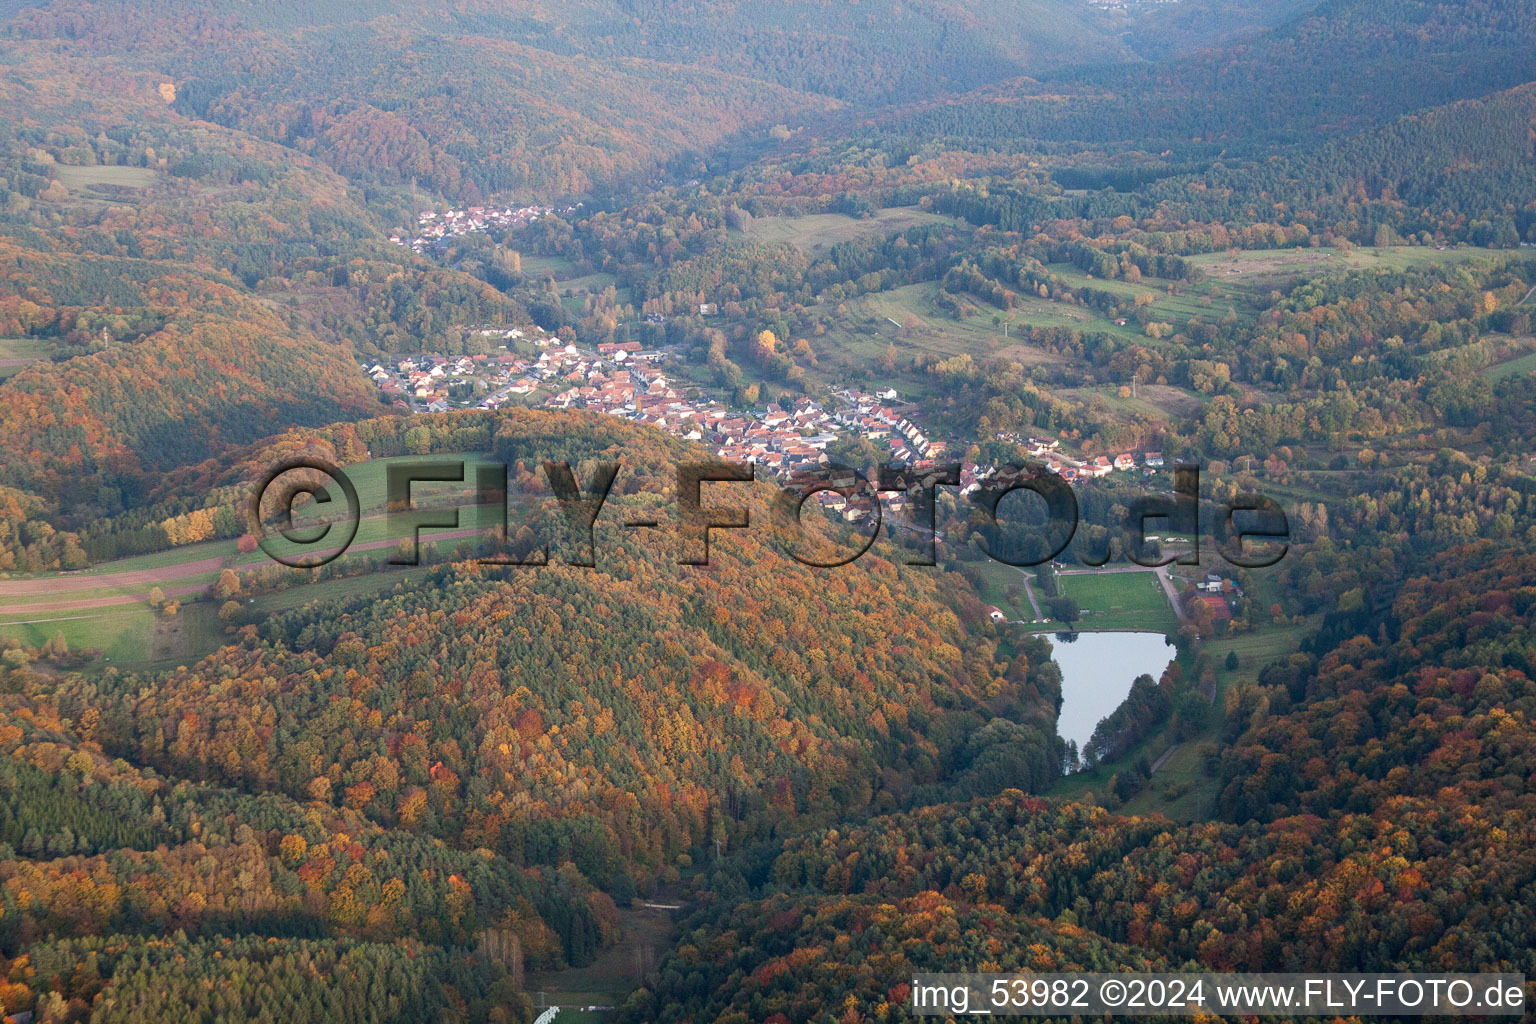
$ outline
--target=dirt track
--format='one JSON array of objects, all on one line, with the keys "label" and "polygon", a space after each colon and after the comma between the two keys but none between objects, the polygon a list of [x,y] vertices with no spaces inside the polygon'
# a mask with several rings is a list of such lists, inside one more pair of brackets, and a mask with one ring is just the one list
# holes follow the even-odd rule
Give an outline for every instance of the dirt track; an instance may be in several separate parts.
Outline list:
[{"label": "dirt track", "polygon": [[15,596],[32,596],[79,592],[109,588],[159,584],[219,570],[224,564],[223,557],[212,557],[195,561],[152,569],[90,575],[61,573],[51,577],[0,581],[0,599]]}]

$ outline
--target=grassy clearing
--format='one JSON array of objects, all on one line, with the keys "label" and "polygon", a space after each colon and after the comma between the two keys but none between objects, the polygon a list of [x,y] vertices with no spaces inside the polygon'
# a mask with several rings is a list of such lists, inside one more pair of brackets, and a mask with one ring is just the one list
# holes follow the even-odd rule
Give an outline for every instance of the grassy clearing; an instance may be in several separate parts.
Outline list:
[{"label": "grassy clearing", "polygon": [[[972,296],[980,311],[960,322],[935,313],[932,300],[937,285],[928,282],[849,300],[844,325],[828,336],[838,352],[868,367],[893,343],[901,357],[921,352],[947,359],[965,352],[976,358],[999,356],[1028,363],[1056,358],[1017,339],[1019,332],[1030,327],[1067,327],[1104,332],[1152,346],[1159,344],[1134,323],[1120,324],[1088,307],[1021,294],[1014,309],[1005,312]],[[1213,263],[1205,282],[1176,282],[1151,278],[1130,282],[1094,278],[1069,264],[1052,264],[1049,269],[1061,283],[1074,288],[1090,287],[1120,295],[1127,310],[1142,296],[1149,297],[1152,319],[1181,328],[1191,320],[1215,322],[1233,311],[1242,322],[1252,322],[1271,288],[1281,280],[1280,269],[1288,269],[1292,276],[1328,262],[1330,250],[1303,250],[1301,254],[1240,253],[1236,259],[1221,253],[1223,259],[1238,268],[1238,275],[1221,276]],[[1009,321],[1008,335],[995,319]],[[917,322],[912,328],[900,327],[911,318]]]},{"label": "grassy clearing", "polygon": [[[28,647],[38,647],[61,631],[72,651],[100,650],[101,662],[132,669],[156,669],[194,662],[225,641],[222,625],[217,618],[217,604],[182,599],[176,615],[167,615],[141,603],[72,610],[16,614],[0,617],[0,639],[19,639]],[[95,592],[90,597],[104,596]]]},{"label": "grassy clearing", "polygon": [[915,207],[881,209],[871,218],[857,219],[841,214],[815,214],[798,217],[772,217],[755,219],[744,234],[753,241],[766,244],[788,243],[806,251],[818,251],[855,238],[891,234],[916,226],[939,223],[952,225],[959,222],[950,217],[923,211]]},{"label": "grassy clearing", "polygon": [[588,274],[567,278],[559,282],[563,289],[568,288],[580,292],[588,291],[598,292],[611,285],[615,284],[617,279],[613,274],[601,272],[595,272]]},{"label": "grassy clearing", "polygon": [[[405,533],[385,515],[388,468],[390,464],[462,459],[465,464],[463,483],[439,482],[416,482],[410,489],[416,508],[460,507],[462,529],[484,529],[492,523],[475,504],[473,484],[476,468],[485,458],[482,453],[448,454],[430,456],[408,456],[370,461],[345,468],[358,493],[362,518],[354,544],[385,539],[397,539]],[[237,567],[255,565],[268,560],[262,552],[239,555],[234,539],[198,543],[104,563],[68,575],[73,578],[160,569],[216,557],[226,559]],[[333,512],[331,506],[318,506],[305,499],[295,503],[294,514],[295,525],[300,528],[322,521]],[[97,596],[138,590],[104,587],[71,596]],[[10,578],[52,577],[54,572],[39,574],[13,573]],[[191,582],[204,577],[179,578],[177,582]],[[337,514],[344,507],[337,492]],[[207,578],[216,578],[216,571]]]},{"label": "grassy clearing", "polygon": [[1190,416],[1199,411],[1206,399],[1195,393],[1171,385],[1139,385],[1136,398],[1118,395],[1119,385],[1057,389],[1055,393],[1061,398],[1079,401],[1113,415],[1126,422],[1138,416],[1158,420],[1166,420]]},{"label": "grassy clearing", "polygon": [[[474,487],[477,466],[485,461],[481,454],[442,454],[431,456],[408,456],[378,460],[347,467],[346,472],[357,491],[362,515],[352,546],[398,539],[411,534],[403,516],[386,515],[389,466],[400,464],[452,461],[463,461],[464,482],[414,482],[409,489],[413,506],[419,510],[459,510],[459,529],[487,529],[494,524],[494,516],[478,505]],[[331,515],[331,505],[306,505],[301,509],[296,506],[294,519],[297,526],[325,522]],[[264,553],[258,551],[238,558],[240,565],[258,564],[268,560]]]},{"label": "grassy clearing", "polygon": [[1064,594],[1076,600],[1080,607],[1104,611],[1154,611],[1168,606],[1154,572],[1149,571],[1072,575],[1059,576],[1058,584]]},{"label": "grassy clearing", "polygon": [[1487,256],[1508,253],[1474,247],[1461,247],[1442,251],[1435,248],[1400,246],[1380,249],[1359,247],[1343,254],[1333,247],[1269,250],[1211,253],[1190,257],[1189,261],[1206,272],[1208,281],[1255,291],[1282,287],[1300,277],[1315,277],[1328,272],[1351,270],[1400,270],[1414,267],[1465,263]]},{"label": "grassy clearing", "polygon": [[[30,647],[39,647],[61,630],[72,650],[100,649],[104,663],[135,669],[160,670],[196,662],[231,640],[218,614],[222,602],[182,597],[177,615],[168,616],[141,603],[100,608],[0,615],[0,640],[17,638]],[[253,598],[243,598],[251,620],[317,603],[382,592],[429,572],[432,567],[380,567],[373,571],[340,579],[301,584]],[[422,547],[439,550],[459,542],[432,543],[429,534]],[[83,597],[105,596],[97,590]]]},{"label": "grassy clearing", "polygon": [[[70,574],[70,578],[160,569],[218,557],[237,567],[253,566],[266,562],[268,557],[260,551],[240,556],[235,540],[227,539],[187,545],[101,564]],[[358,491],[362,518],[354,544],[385,539],[397,539],[401,534],[400,529],[390,530],[388,518],[384,516],[388,466],[393,463],[423,462],[429,457],[404,456],[396,458],[381,459],[346,467],[346,473]],[[466,483],[414,483],[410,491],[417,508],[461,503],[463,528],[480,528],[479,509],[472,508],[475,467],[485,456],[478,454],[444,454],[431,459],[464,459]],[[301,528],[324,519],[320,513],[331,514],[331,506],[318,506],[306,499],[295,503],[295,525]],[[100,596],[124,591],[104,587],[72,596]],[[203,576],[176,580],[180,583],[199,581]],[[28,574],[16,573],[13,578],[27,578]],[[215,572],[207,576],[208,582],[217,577]]]},{"label": "grassy clearing", "polygon": [[548,256],[532,256],[524,255],[521,259],[521,267],[524,275],[537,280],[552,276],[558,282],[563,278],[571,278],[577,274],[576,264],[564,257]]},{"label": "grassy clearing", "polygon": [[[1048,269],[1062,283],[1075,289],[1091,288],[1117,295],[1128,310],[1140,296],[1149,300],[1152,319],[1182,330],[1190,321],[1215,322],[1233,313],[1240,323],[1250,324],[1270,301],[1271,292],[1287,288],[1297,280],[1334,271],[1392,269],[1463,263],[1496,253],[1490,249],[1464,248],[1441,251],[1422,247],[1395,247],[1383,249],[1357,249],[1345,254],[1329,247],[1212,253],[1189,258],[1204,274],[1203,280],[1177,282],[1148,277],[1135,282],[1096,278],[1067,263],[1051,264]],[[1074,326],[1135,339],[1143,345],[1158,346],[1134,321],[1122,325],[1089,309],[1052,300],[1038,300],[1026,296],[1012,313],[1014,323],[1023,326]],[[981,302],[985,312],[974,320],[990,325],[991,316],[998,311]]]},{"label": "grassy clearing", "polygon": [[26,366],[49,356],[51,349],[50,343],[43,339],[20,337],[0,337],[0,381],[12,376]]},{"label": "grassy clearing", "polygon": [[40,647],[61,631],[71,650],[99,649],[112,663],[132,663],[144,661],[150,657],[152,638],[155,628],[154,615],[147,606],[137,604],[108,608],[0,617],[0,640],[18,639],[27,647]]},{"label": "grassy clearing", "polygon": [[[1062,282],[1076,289],[1087,288],[1113,293],[1124,300],[1119,304],[1128,309],[1142,296],[1150,299],[1150,311],[1154,320],[1181,328],[1192,320],[1212,322],[1222,319],[1230,310],[1243,322],[1252,320],[1257,314],[1253,292],[1222,281],[1178,282],[1148,277],[1136,282],[1095,278],[1070,264],[1050,264],[1048,269]],[[1090,317],[1092,329],[1137,337],[1143,344],[1157,345],[1136,323],[1120,325],[1089,310],[1082,311]]]},{"label": "grassy clearing", "polygon": [[157,172],[151,169],[119,166],[60,166],[56,168],[59,178],[65,186],[72,189],[87,188],[94,186],[110,186],[143,189],[153,184]]},{"label": "grassy clearing", "polygon": [[[1061,357],[1012,338],[1004,338],[1002,327],[991,324],[990,316],[975,316],[961,322],[936,313],[932,304],[936,283],[917,283],[848,300],[842,305],[843,313],[824,337],[810,339],[822,365],[808,374],[818,384],[855,370],[871,374],[871,383],[896,387],[906,395],[921,394],[932,381],[904,370],[917,355],[946,360],[966,353],[978,361],[1002,356],[1023,363],[1059,362]],[[889,348],[894,348],[898,369],[885,375],[876,367]]]},{"label": "grassy clearing", "polygon": [[229,641],[218,618],[218,605],[213,602],[196,602],[182,605],[175,616],[153,613],[149,650],[143,664],[132,664],[128,667],[152,670],[163,670],[194,663]]},{"label": "grassy clearing", "polygon": [[[558,1019],[564,1024],[600,1024],[607,1019],[607,1013],[603,1011],[594,1011],[566,1008],[565,1003],[559,1003],[562,1007]],[[582,1003],[581,1005],[618,1005],[603,1003]]]},{"label": "grassy clearing", "polygon": [[[232,640],[219,616],[220,602],[211,600],[183,605],[177,616],[156,615],[152,621],[153,639],[144,664],[130,667],[160,670],[194,663]],[[244,598],[248,620],[260,620],[271,614],[305,607],[312,604],[383,592],[411,579],[420,578],[431,569],[425,567],[381,569],[357,576],[302,584],[253,598]]]},{"label": "grassy clearing", "polygon": [[[236,552],[236,540],[218,540],[198,543],[146,554],[132,556],[68,573],[66,578],[70,579],[126,572],[134,572],[165,568],[214,557],[233,556]],[[55,576],[53,571],[38,574],[12,573],[9,578],[23,579]],[[105,587],[101,590],[92,590],[92,596],[109,592]]]},{"label": "grassy clearing", "polygon": [[1487,257],[1508,258],[1511,254],[1509,250],[1500,250],[1468,246],[1439,250],[1435,248],[1411,246],[1396,246],[1381,249],[1369,248],[1356,249],[1345,257],[1355,267],[1363,269],[1404,269],[1423,266],[1452,266],[1470,262]]},{"label": "grassy clearing", "polygon": [[[68,574],[67,579],[102,575],[101,585],[49,595],[0,597],[0,639],[18,638],[29,646],[39,646],[61,629],[72,649],[100,649],[110,662],[157,667],[194,661],[225,642],[224,624],[217,619],[218,601],[197,602],[200,593],[181,595],[181,614],[171,617],[152,611],[143,603],[29,612],[20,608],[52,601],[79,601],[112,597],[144,598],[156,582],[114,583],[110,574],[172,568],[216,557],[220,563],[209,569],[161,580],[158,585],[174,596],[173,588],[210,587],[224,564],[248,569],[267,563],[265,552],[237,555],[235,540],[192,545],[97,566],[88,572]],[[263,613],[294,608],[310,602],[378,591],[426,570],[381,569],[357,577],[304,585],[257,598],[252,610]],[[361,523],[353,545],[397,539],[409,533],[406,525],[383,514],[388,464],[419,459],[412,458],[374,461],[348,468],[367,516]],[[417,484],[412,490],[416,507],[460,507],[460,530],[483,530],[493,525],[494,514],[474,505],[470,484]],[[443,553],[466,541],[465,537],[434,540],[433,530],[424,532],[423,546]],[[473,481],[476,456],[466,456],[466,479]],[[381,560],[392,552],[386,547],[360,553]],[[295,521],[303,526],[305,516],[298,514]]]},{"label": "grassy clearing", "polygon": [[[614,275],[601,272],[584,273],[583,268],[572,261],[562,257],[552,256],[524,256],[521,263],[523,275],[537,282],[553,277],[562,296],[562,304],[574,314],[581,314],[582,301],[587,294],[598,294],[617,283]],[[617,290],[618,300],[621,304],[630,301],[629,288]],[[573,293],[567,297],[566,292]]]},{"label": "grassy clearing", "polygon": [[1496,382],[1514,377],[1520,377],[1536,372],[1536,352],[1532,352],[1508,361],[1491,366],[1481,371],[1480,375],[1491,382]]},{"label": "grassy clearing", "polygon": [[0,337],[0,358],[44,358],[51,352],[51,343],[46,339],[23,337]]},{"label": "grassy clearing", "polygon": [[[1464,248],[1441,251],[1422,247],[1395,247],[1383,249],[1356,249],[1344,254],[1331,247],[1210,253],[1191,257],[1190,262],[1205,273],[1202,281],[1176,282],[1147,277],[1135,282],[1095,278],[1069,264],[1053,264],[1048,268],[1060,281],[1074,288],[1088,287],[1122,296],[1127,307],[1140,296],[1149,296],[1152,319],[1181,328],[1192,320],[1215,322],[1233,312],[1240,323],[1251,323],[1270,300],[1270,292],[1287,288],[1297,280],[1336,271],[1390,269],[1463,263],[1494,254],[1490,249]],[[1119,325],[1081,308],[1066,306],[1086,315],[1085,327],[1136,337],[1144,344],[1156,345],[1134,323]],[[1019,322],[1049,324],[1024,314],[1019,317]]]},{"label": "grassy clearing", "polygon": [[[537,1004],[562,1006],[558,1021],[568,1020],[567,1006],[620,1006],[640,983],[645,973],[655,968],[671,945],[676,930],[674,912],[635,905],[620,909],[621,938],[615,945],[599,952],[593,963],[585,967],[553,972],[539,972],[528,975],[524,988]],[[602,1020],[603,1014],[584,1015],[569,1013],[569,1019]]]},{"label": "grassy clearing", "polygon": [[1033,621],[1035,617],[1033,609],[1024,590],[1024,572],[1033,570],[1022,570],[988,558],[978,563],[971,563],[979,574],[982,582],[981,597],[987,604],[996,606],[1012,620]]},{"label": "grassy clearing", "polygon": [[[1178,629],[1177,616],[1169,605],[1155,574],[1151,571],[1105,572],[1058,576],[1057,581],[1061,593],[1077,602],[1081,617],[1071,625],[1055,620],[1033,624],[1034,613],[1025,595],[1016,604],[1021,613],[1017,617],[1030,624],[1027,631],[1041,633],[1070,632],[1140,631],[1173,635]],[[1007,587],[1020,582],[1017,570],[989,561],[983,565],[997,565],[982,592],[988,601],[1008,612],[1014,605],[993,600],[997,595],[1007,599]],[[1036,585],[1035,592],[1043,611],[1048,613],[1047,595]]]},{"label": "grassy clearing", "polygon": [[[984,300],[972,295],[971,300],[980,306],[983,311],[967,318],[963,321],[999,338],[1003,348],[1028,347],[1028,342],[1017,341],[1021,328],[1032,327],[1100,327],[1093,313],[1080,307],[1045,299],[1021,298],[1007,314],[997,310]],[[992,321],[994,317],[1007,321],[1007,330]]]},{"label": "grassy clearing", "polygon": [[[575,263],[562,257],[542,256],[523,256],[522,271],[529,280],[540,281],[551,278],[555,281],[561,296],[561,304],[572,316],[579,317],[583,314],[584,301],[587,295],[600,293],[617,282],[613,275],[600,272],[586,273]],[[629,288],[616,292],[620,304],[630,302]]]},{"label": "grassy clearing", "polygon": [[[1231,682],[1256,680],[1260,671],[1271,662],[1282,659],[1296,652],[1305,626],[1265,626],[1252,632],[1215,638],[1205,641],[1204,648],[1215,662],[1218,681],[1218,699]],[[1239,668],[1230,671],[1225,668],[1225,660],[1228,654],[1235,651],[1239,656]]]},{"label": "grassy clearing", "polygon": [[1137,815],[1160,814],[1175,821],[1186,822],[1206,819],[1214,814],[1219,793],[1218,780],[1205,773],[1201,746],[1207,741],[1201,736],[1177,745],[1153,775],[1148,785],[1122,806],[1120,813]]}]

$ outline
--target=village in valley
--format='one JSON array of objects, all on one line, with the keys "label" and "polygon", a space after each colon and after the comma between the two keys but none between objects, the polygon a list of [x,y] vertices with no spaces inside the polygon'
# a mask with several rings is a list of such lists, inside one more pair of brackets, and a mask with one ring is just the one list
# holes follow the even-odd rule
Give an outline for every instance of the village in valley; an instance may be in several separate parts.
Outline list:
[{"label": "village in valley", "polygon": [[[476,206],[456,208],[440,213],[431,209],[418,213],[416,226],[408,231],[397,231],[391,235],[390,241],[424,255],[433,249],[445,247],[451,239],[472,233],[525,227],[541,217],[557,211],[553,208],[540,206],[506,207]],[[558,212],[562,214],[573,213],[580,205],[561,208]]]},{"label": "village in valley", "polygon": [[[419,413],[468,408],[494,409],[511,404],[602,412],[658,427],[683,438],[711,445],[722,460],[753,463],[782,480],[828,463],[827,447],[845,436],[865,438],[890,463],[925,470],[945,461],[952,445],[932,438],[915,421],[915,407],[903,403],[895,389],[864,390],[834,385],[820,401],[808,396],[754,410],[732,410],[694,385],[675,384],[661,370],[668,353],[630,341],[605,343],[590,351],[533,325],[510,328],[498,325],[466,328],[488,352],[470,355],[412,355],[387,358],[364,368],[383,393]],[[471,207],[419,212],[414,228],[391,235],[391,240],[423,254],[465,234],[523,227],[556,210],[540,206]],[[1139,470],[1149,476],[1164,466],[1161,452],[1075,457],[1055,438],[1023,437],[1004,433],[995,439],[1016,444],[1068,482]],[[963,462],[960,487],[963,495],[994,481],[995,469]],[[649,312],[646,319],[660,323],[661,315]],[[714,312],[714,304],[703,304],[702,314]],[[852,521],[859,513],[851,508],[845,514]]]},{"label": "village in valley", "polygon": [[[754,464],[758,471],[782,482],[807,479],[837,462],[839,443],[859,438],[869,443],[881,463],[921,472],[947,464],[960,464],[959,495],[1011,485],[1020,469],[977,464],[958,443],[935,438],[918,422],[919,410],[890,387],[826,384],[823,393],[784,397],[759,408],[735,408],[693,381],[668,375],[673,352],[626,340],[584,346],[532,324],[514,327],[499,324],[465,327],[466,348],[483,350],[465,355],[419,354],[386,357],[364,367],[383,394],[416,413],[515,406],[584,410],[618,416],[706,446],[722,461]],[[1040,466],[1071,484],[1122,475],[1153,478],[1165,468],[1159,451],[1081,454],[1066,450],[1061,439],[1000,432],[991,439],[1014,445]],[[416,225],[391,239],[422,254],[444,251],[460,235],[523,227],[555,211],[545,206],[472,207],[419,213]],[[1181,618],[1199,611],[1201,619],[1229,619],[1233,581],[1214,576],[1186,579],[1186,601],[1170,598]],[[836,490],[818,490],[813,499],[825,514],[857,526],[872,513],[868,497],[849,494],[854,476],[832,480]],[[881,492],[890,525],[911,530],[905,492]],[[662,323],[664,315],[647,310],[645,320]],[[718,307],[705,302],[699,314],[713,315]]]},{"label": "village in valley", "polygon": [[[411,355],[386,358],[364,368],[383,394],[419,413],[471,408],[494,409],[515,405],[584,410],[623,417],[708,446],[721,460],[752,464],[780,481],[808,475],[833,462],[828,447],[847,437],[867,440],[885,463],[922,471],[953,461],[954,443],[930,437],[894,389],[867,391],[849,386],[830,386],[822,399],[802,396],[754,409],[732,409],[696,385],[675,383],[662,369],[668,352],[644,349],[639,342],[608,342],[590,350],[531,325],[520,328],[477,327],[470,330],[496,350],[474,355]],[[1161,452],[1078,457],[1064,450],[1060,439],[999,434],[995,440],[1018,444],[1047,470],[1070,482],[1138,471],[1150,477],[1165,465]],[[1008,471],[962,459],[959,492],[965,496],[989,485],[1008,484]],[[854,524],[868,514],[867,503],[822,490],[814,498],[826,510]],[[886,494],[888,509],[898,517],[907,511],[904,493]]]}]

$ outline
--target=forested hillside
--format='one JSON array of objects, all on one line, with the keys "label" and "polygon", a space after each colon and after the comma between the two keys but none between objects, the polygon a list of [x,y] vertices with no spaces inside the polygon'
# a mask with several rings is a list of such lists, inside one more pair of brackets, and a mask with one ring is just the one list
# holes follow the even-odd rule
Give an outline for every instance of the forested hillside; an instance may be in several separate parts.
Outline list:
[{"label": "forested hillside", "polygon": [[[0,839],[7,898],[0,951],[27,966],[80,955],[81,946],[37,944],[103,934],[156,989],[206,979],[205,937],[242,932],[383,942],[409,936],[450,949],[431,985],[447,983],[451,963],[506,931],[512,952],[461,968],[482,987],[521,965],[581,964],[612,937],[612,909],[687,856],[941,796],[991,792],[1004,781],[1049,784],[1063,758],[1053,727],[1060,680],[1040,641],[1005,641],[988,632],[983,607],[958,576],[914,573],[873,556],[833,574],[800,568],[750,536],[714,540],[711,567],[686,570],[634,540],[605,555],[602,570],[554,566],[502,576],[468,562],[377,596],[303,609],[247,628],[213,657],[152,680],[138,675],[56,678],[22,668],[7,674],[10,803],[0,806]],[[510,465],[556,455],[583,466],[602,456],[631,464],[624,502],[653,507],[676,473],[657,438],[631,427],[573,437],[579,419],[531,412],[504,420],[493,447]],[[127,939],[171,928],[191,935],[188,965]],[[282,948],[284,956],[394,956],[344,945]],[[111,984],[101,1011],[151,997]],[[62,998],[92,999],[101,982],[55,985]],[[39,993],[54,983],[21,967],[12,976]]]},{"label": "forested hillside", "polygon": [[[764,526],[741,540],[715,539],[707,572],[677,568],[675,551],[627,538],[605,544],[598,571],[557,566],[502,578],[491,570],[444,574],[425,586],[356,605],[272,618],[243,643],[158,683],[158,698],[101,710],[111,736],[136,761],[245,788],[342,797],[378,820],[500,850],[518,862],[575,862],[599,884],[630,892],[636,866],[654,868],[715,838],[767,835],[804,816],[833,820],[867,806],[897,805],[918,792],[986,791],[1004,777],[1043,787],[1058,773],[1061,753],[1051,728],[1060,686],[1040,647],[1003,645],[979,628],[984,612],[955,577],[932,578],[873,558],[839,573],[806,570],[771,550]],[[623,459],[625,504],[673,490],[674,464],[643,431],[560,435],[581,420],[531,412],[501,422],[492,449],[510,466],[558,456],[581,468],[601,456]],[[228,679],[230,700],[166,731],[210,674]],[[269,714],[294,726],[258,741],[239,722]],[[373,751],[384,747],[399,761],[385,779]],[[587,837],[568,853],[569,828]],[[453,645],[439,631],[455,622]]]},{"label": "forested hillside", "polygon": [[[921,969],[1092,969],[1197,964],[1213,970],[1431,970],[1453,963],[1520,972],[1532,970],[1530,909],[1536,866],[1518,837],[1531,835],[1530,736],[1536,701],[1528,657],[1532,633],[1530,555],[1486,542],[1451,548],[1397,587],[1398,598],[1362,613],[1359,634],[1325,654],[1300,653],[1266,668],[1258,688],[1229,704],[1229,720],[1241,737],[1221,762],[1221,821],[1184,827],[1007,793],[991,801],[944,805],[804,837],[741,859],[708,884],[758,901],[720,903],[692,919],[688,942],[625,1010],[633,1020],[756,1019],[779,1011],[796,1020],[849,993],[862,1016],[893,1020],[906,995],[887,986]],[[828,961],[824,950],[850,929],[864,969],[851,976]],[[977,946],[983,938],[1035,933],[1026,953],[1016,940]],[[1083,932],[1125,948],[1083,947]],[[911,916],[932,919],[909,937]]]},{"label": "forested hillside", "polygon": [[[96,1004],[94,1019],[136,1021],[187,1010],[187,1000],[209,1000],[209,1012],[268,1021],[287,1003],[286,1020],[406,1020],[423,1013],[469,1013],[475,1019],[506,1019],[528,1005],[516,985],[525,964],[583,963],[613,932],[613,904],[574,874],[521,870],[483,854],[455,851],[428,837],[385,831],[348,808],[321,809],[275,796],[252,796],[166,778],[103,756],[97,743],[80,735],[94,730],[98,713],[27,687],[8,696],[0,735],[5,801],[0,807],[1,956],[7,958],[7,980],[0,994],[7,1012],[35,1002],[65,1020]],[[382,983],[391,987],[389,997],[364,998]],[[212,992],[212,978],[237,984]],[[266,970],[261,984],[243,980]]]}]

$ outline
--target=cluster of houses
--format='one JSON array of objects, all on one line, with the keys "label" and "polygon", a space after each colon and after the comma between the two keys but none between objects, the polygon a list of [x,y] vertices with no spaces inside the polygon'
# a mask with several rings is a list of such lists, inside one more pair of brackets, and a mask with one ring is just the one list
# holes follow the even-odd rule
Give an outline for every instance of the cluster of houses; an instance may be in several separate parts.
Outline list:
[{"label": "cluster of houses", "polygon": [[895,402],[899,396],[893,388],[871,394],[850,388],[834,389],[832,393],[842,401],[843,407],[831,417],[835,426],[851,434],[863,437],[879,448],[888,448],[890,461],[925,468],[937,462],[946,452],[948,444],[927,437],[917,424],[884,403]]},{"label": "cluster of houses", "polygon": [[[555,212],[552,208],[535,206],[515,207],[470,206],[466,208],[455,208],[441,213],[430,210],[419,212],[415,226],[409,231],[397,231],[391,235],[391,242],[411,248],[419,254],[426,254],[429,250],[446,246],[449,239],[475,232],[481,232],[494,228],[515,228],[525,226],[548,214]],[[566,207],[559,211],[562,215],[572,213],[578,207]]]},{"label": "cluster of houses", "polygon": [[[787,408],[777,404],[749,411],[733,410],[691,388],[675,386],[660,369],[663,352],[645,350],[639,342],[611,342],[589,351],[533,327],[514,329],[495,327],[471,331],[503,345],[496,353],[459,356],[408,356],[366,368],[383,392],[405,399],[415,411],[444,411],[451,407],[496,408],[539,391],[544,408],[590,410],[646,424],[709,446],[724,461],[754,463],[764,473],[784,481],[819,469],[829,461],[828,446],[844,436],[868,439],[886,464],[899,464],[922,470],[943,462],[950,445],[929,437],[901,406],[898,393],[890,389],[869,392],[850,387],[832,388],[830,403],[803,396]],[[1063,451],[1060,440],[999,434],[998,439],[1020,444],[1034,458],[1069,482],[1140,469],[1150,475],[1164,464],[1159,451],[1080,459]],[[853,523],[868,514],[868,502],[824,490],[815,496],[824,509]],[[962,462],[961,494],[1006,482],[1006,470]],[[887,509],[900,516],[904,497],[888,496]],[[510,349],[519,340],[538,353],[523,356]]]},{"label": "cluster of houses", "polygon": [[417,411],[444,411],[448,408],[449,390],[453,384],[471,379],[481,364],[486,362],[487,356],[452,357],[421,355],[376,362],[365,367],[365,371],[385,396],[404,401]]},{"label": "cluster of houses", "polygon": [[[731,410],[719,402],[676,387],[644,353],[625,346],[602,346],[594,359],[572,368],[577,376],[568,387],[549,396],[543,404],[550,408],[580,408],[622,417],[662,429],[680,437],[706,444],[723,460],[754,464],[770,477],[786,480],[817,471],[829,461],[828,446],[849,433],[889,446],[891,461],[930,466],[944,451],[943,443],[929,440],[915,424],[882,403],[896,399],[894,391],[875,395],[849,390],[836,392],[846,405],[834,411],[811,397],[799,397],[788,409],[776,404],[750,411]],[[854,523],[869,514],[868,501],[856,498],[850,502],[834,491],[820,491],[814,499],[826,510]],[[898,495],[885,504],[897,516],[904,512],[904,497]],[[854,484],[851,474],[847,481],[832,481],[834,486]]]},{"label": "cluster of houses", "polygon": [[[498,327],[473,329],[471,333],[501,344],[495,353],[453,356],[436,354],[401,356],[364,366],[365,371],[385,395],[405,401],[415,412],[439,412],[454,408],[475,407],[493,409],[507,403],[513,395],[526,396],[540,388],[551,389],[564,386],[561,381],[582,378],[596,359],[536,327],[507,329]],[[524,339],[540,351],[536,357],[519,355],[505,347]],[[641,358],[660,358],[654,352]]]},{"label": "cluster of houses", "polygon": [[615,415],[662,429],[684,438],[709,445],[719,457],[731,461],[753,463],[780,477],[825,461],[825,447],[837,439],[836,422],[820,403],[802,397],[789,411],[776,406],[745,412],[731,410],[721,403],[678,388],[640,352],[619,351],[601,354],[581,369],[581,379],[546,399],[546,408],[580,408]]},{"label": "cluster of houses", "polygon": [[1048,471],[1061,476],[1069,482],[1106,477],[1115,472],[1130,472],[1139,469],[1149,477],[1165,465],[1162,452],[1124,453],[1114,456],[1101,456],[1079,459],[1063,451],[1059,440],[1051,438],[1021,437],[1006,433],[998,433],[995,438],[1022,445],[1031,457],[1041,460]]}]

